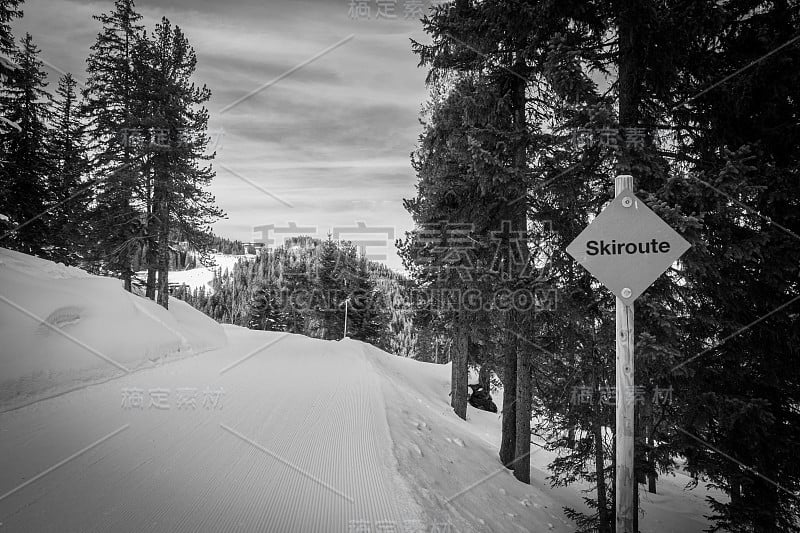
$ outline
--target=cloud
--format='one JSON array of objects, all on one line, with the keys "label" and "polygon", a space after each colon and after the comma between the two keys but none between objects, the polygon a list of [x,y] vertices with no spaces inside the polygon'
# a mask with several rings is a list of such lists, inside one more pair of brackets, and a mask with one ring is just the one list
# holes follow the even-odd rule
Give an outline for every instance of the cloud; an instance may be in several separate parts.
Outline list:
[{"label": "cloud", "polygon": [[[377,2],[371,1],[371,18],[355,17],[348,0],[239,0],[233,3],[205,0],[173,0],[168,6],[157,0],[140,0],[136,5],[148,30],[164,15],[181,28],[198,54],[196,83],[207,85],[214,95],[208,104],[211,130],[224,130],[217,160],[295,206],[288,208],[216,165],[217,177],[211,189],[230,218],[215,225],[217,233],[249,241],[253,225],[264,223],[265,212],[278,223],[293,220],[322,227],[363,221],[398,226],[397,236],[412,227],[411,217],[402,209],[402,197],[414,197],[414,174],[408,159],[419,135],[418,112],[427,95],[423,70],[417,68],[418,58],[411,53],[409,39],[425,40],[419,21],[404,18],[407,0],[397,0],[394,20],[374,20]],[[85,79],[85,60],[101,26],[92,16],[112,9],[113,1],[27,0],[24,6],[25,17],[12,26],[18,38],[28,30],[42,50],[42,56],[59,70],[72,72],[79,80]],[[351,34],[353,39],[220,115],[219,110]],[[387,263],[398,268],[400,260],[393,257]],[[51,88],[59,72],[52,68]]]}]

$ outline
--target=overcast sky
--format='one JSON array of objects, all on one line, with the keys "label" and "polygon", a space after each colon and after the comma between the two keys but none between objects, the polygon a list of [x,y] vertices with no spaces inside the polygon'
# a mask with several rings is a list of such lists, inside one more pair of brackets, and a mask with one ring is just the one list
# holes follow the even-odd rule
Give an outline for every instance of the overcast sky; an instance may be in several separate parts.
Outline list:
[{"label": "overcast sky", "polygon": [[[420,134],[419,110],[427,95],[424,69],[417,68],[417,57],[411,53],[409,37],[425,41],[418,15],[421,8],[427,9],[432,0],[369,0],[306,0],[171,0],[167,2],[140,0],[136,5],[149,29],[164,15],[183,30],[198,55],[197,82],[207,84],[213,94],[209,104],[211,133],[219,145],[213,194],[229,218],[214,225],[215,233],[248,242],[261,235],[252,231],[259,226],[287,227],[289,223],[315,228],[321,237],[338,226],[344,238],[357,239],[348,229],[363,221],[368,228],[393,228],[395,238],[412,228],[412,220],[402,207],[402,199],[415,196],[415,177],[408,158]],[[17,39],[30,31],[48,65],[52,90],[61,71],[71,72],[80,81],[85,80],[85,60],[101,26],[91,15],[110,11],[114,1],[25,0],[24,17],[13,24]],[[272,85],[230,108],[231,104],[336,44],[341,44]],[[368,247],[370,256],[386,255],[389,266],[401,268],[393,245]],[[361,236],[371,241],[387,238],[385,232]]]}]

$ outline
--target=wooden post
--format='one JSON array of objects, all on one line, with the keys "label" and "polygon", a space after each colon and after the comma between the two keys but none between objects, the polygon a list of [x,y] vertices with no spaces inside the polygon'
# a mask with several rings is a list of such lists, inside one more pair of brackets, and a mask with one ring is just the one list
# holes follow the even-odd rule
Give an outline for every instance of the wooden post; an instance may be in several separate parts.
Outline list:
[{"label": "wooden post", "polygon": [[[634,477],[634,311],[633,303],[627,304],[617,296],[616,301],[616,462],[616,533],[634,533],[634,492],[637,488]],[[624,189],[633,190],[633,177],[629,175],[620,175],[615,178],[615,197]]]}]

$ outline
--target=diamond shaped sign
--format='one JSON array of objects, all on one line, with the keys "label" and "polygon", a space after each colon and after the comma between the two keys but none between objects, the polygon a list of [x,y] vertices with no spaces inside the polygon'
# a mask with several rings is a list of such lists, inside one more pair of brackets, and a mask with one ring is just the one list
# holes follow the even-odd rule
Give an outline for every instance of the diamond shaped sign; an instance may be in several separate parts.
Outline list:
[{"label": "diamond shaped sign", "polygon": [[628,189],[624,189],[566,249],[570,255],[626,304],[630,304],[639,296],[675,261],[689,248],[690,244],[660,218]]}]

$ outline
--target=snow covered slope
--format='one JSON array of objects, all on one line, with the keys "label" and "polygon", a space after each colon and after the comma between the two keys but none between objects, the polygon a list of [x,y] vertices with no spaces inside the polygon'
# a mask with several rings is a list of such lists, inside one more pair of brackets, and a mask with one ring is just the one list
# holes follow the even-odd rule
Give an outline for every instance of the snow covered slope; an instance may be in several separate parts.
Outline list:
[{"label": "snow covered slope", "polygon": [[[2,250],[0,320],[3,343],[0,371],[13,390],[39,390],[45,376],[63,387],[62,376],[85,376],[91,367],[115,377],[0,413],[0,531],[163,532],[247,531],[272,532],[571,532],[576,528],[562,514],[563,505],[580,508],[583,486],[550,489],[545,465],[553,458],[535,447],[531,486],[519,483],[499,463],[500,416],[469,408],[467,422],[457,418],[448,404],[449,368],[393,356],[355,340],[325,341],[295,335],[224,326],[222,337],[218,326],[176,301],[170,312],[121,291],[118,283]],[[700,532],[705,526],[704,489],[682,493],[686,478],[680,477],[659,483],[660,494],[646,500],[640,526],[645,533]],[[56,329],[93,346],[97,353],[77,350]],[[97,354],[107,355],[137,371],[123,372]],[[162,357],[196,351],[200,345],[209,349],[196,357]],[[36,316],[46,317],[52,328],[42,327]],[[154,355],[165,364],[149,364]]]},{"label": "snow covered slope", "polygon": [[220,325],[181,301],[171,299],[169,312],[150,301],[125,292],[118,280],[91,275],[81,270],[0,248],[0,387],[0,411],[46,395],[56,394],[86,383],[125,373],[142,366],[156,364],[168,358],[190,355],[225,345],[226,337]]},{"label": "snow covered slope", "polygon": [[[293,335],[252,331],[230,326],[228,347],[120,377],[0,415],[0,531],[129,531],[202,532],[209,531],[352,532],[358,524],[412,526],[426,516],[396,464],[381,388],[381,380],[360,348]],[[180,401],[191,389],[196,403]],[[143,394],[143,404],[131,400],[137,390]]]},{"label": "snow covered slope", "polygon": [[[350,344],[359,345],[382,377],[388,418],[401,473],[406,478],[414,480],[415,493],[433,510],[436,521],[453,524],[453,531],[575,531],[575,526],[564,515],[563,508],[567,506],[588,513],[580,491],[594,489],[587,484],[576,483],[568,487],[550,488],[547,466],[557,455],[534,445],[531,454],[531,486],[518,483],[509,470],[502,467],[498,455],[501,431],[501,415],[478,410],[468,406],[467,422],[457,418],[449,405],[450,365],[426,364],[390,355],[372,346],[347,340]],[[691,478],[681,474],[660,479],[656,496],[642,492],[640,527],[641,533],[699,533],[710,524],[702,517],[710,511],[704,498],[711,493],[701,486],[691,491],[683,490]],[[502,393],[492,396],[502,412]],[[722,493],[714,491],[713,496],[724,501]]]}]

